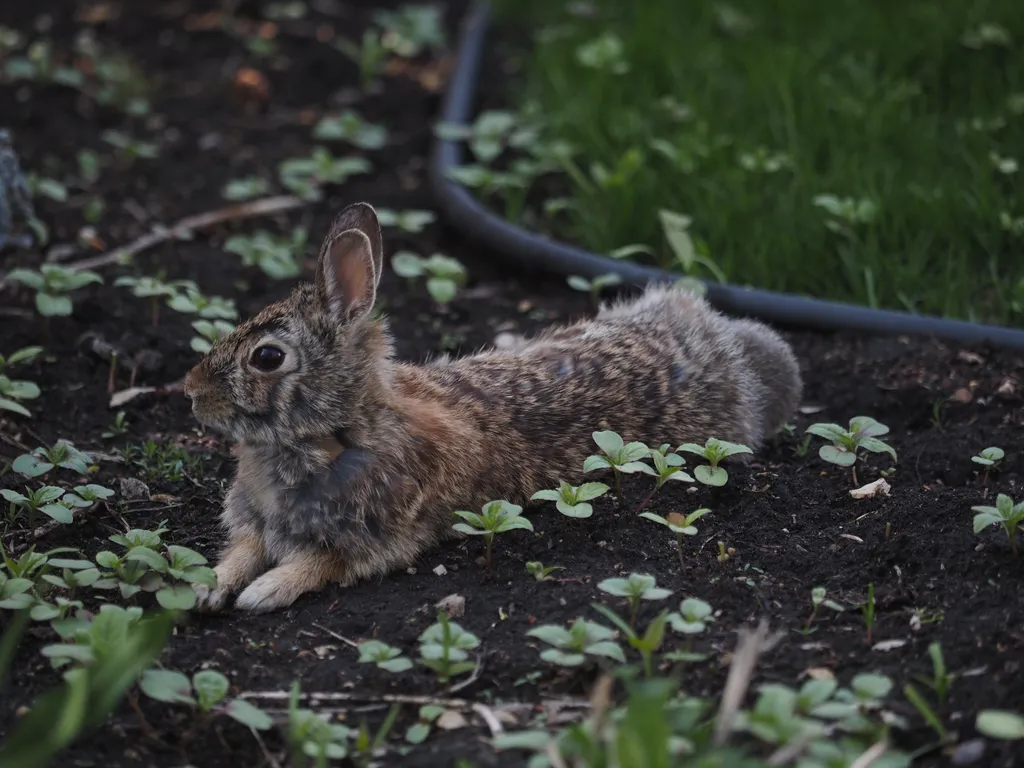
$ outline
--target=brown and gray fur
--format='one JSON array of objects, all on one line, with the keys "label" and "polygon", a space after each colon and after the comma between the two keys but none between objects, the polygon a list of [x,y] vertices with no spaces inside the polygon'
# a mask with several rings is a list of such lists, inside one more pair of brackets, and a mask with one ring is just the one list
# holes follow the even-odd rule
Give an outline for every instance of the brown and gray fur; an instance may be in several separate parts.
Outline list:
[{"label": "brown and gray fur", "polygon": [[[460,359],[414,365],[394,360],[387,322],[371,315],[383,264],[381,233],[372,207],[357,203],[339,214],[321,250],[315,283],[299,285],[289,298],[268,307],[219,342],[188,375],[184,386],[198,420],[237,441],[238,469],[222,510],[229,541],[217,567],[218,588],[200,591],[200,608],[217,611],[240,589],[235,607],[253,612],[278,609],[333,580],[345,585],[410,565],[420,554],[452,535],[452,510],[475,509],[498,497],[522,504],[537,490],[581,481],[584,458],[597,451],[591,433],[610,428],[629,440],[671,445],[714,437],[757,447],[791,416],[802,394],[799,368],[788,345],[764,325],[719,315],[702,299],[672,287],[651,287],[641,297],[602,308],[596,318],[549,330],[511,350],[485,351]],[[262,372],[249,362],[254,350],[269,343],[284,352],[284,362],[274,372]]]}]

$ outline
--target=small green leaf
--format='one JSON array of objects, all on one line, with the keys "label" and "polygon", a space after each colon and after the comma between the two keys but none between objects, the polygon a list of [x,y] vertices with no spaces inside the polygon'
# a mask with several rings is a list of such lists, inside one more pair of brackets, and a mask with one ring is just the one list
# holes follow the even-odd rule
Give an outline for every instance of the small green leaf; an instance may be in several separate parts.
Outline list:
[{"label": "small green leaf", "polygon": [[1010,711],[989,709],[980,711],[977,716],[975,726],[979,732],[991,738],[1005,740],[1024,740],[1024,716]]},{"label": "small green leaf", "polygon": [[163,588],[156,592],[156,598],[159,604],[164,608],[168,610],[175,610],[188,611],[194,608],[196,604],[196,596],[194,590],[189,585],[178,585]]},{"label": "small green leaf", "polygon": [[701,464],[694,469],[694,475],[697,480],[702,483],[709,486],[718,487],[724,486],[728,479],[728,473],[724,468]]},{"label": "small green leaf", "polygon": [[246,700],[234,699],[225,706],[224,712],[230,717],[243,725],[256,730],[269,730],[273,725],[271,718],[264,712]]},{"label": "small green leaf", "polygon": [[227,694],[230,686],[228,679],[221,673],[215,670],[208,669],[197,672],[193,677],[192,684],[197,696],[200,707],[203,711],[209,711],[223,700]]},{"label": "small green leaf", "polygon": [[167,703],[180,703],[195,704],[196,700],[192,696],[192,687],[187,677],[178,671],[151,669],[143,673],[139,684],[142,692],[152,699]]}]

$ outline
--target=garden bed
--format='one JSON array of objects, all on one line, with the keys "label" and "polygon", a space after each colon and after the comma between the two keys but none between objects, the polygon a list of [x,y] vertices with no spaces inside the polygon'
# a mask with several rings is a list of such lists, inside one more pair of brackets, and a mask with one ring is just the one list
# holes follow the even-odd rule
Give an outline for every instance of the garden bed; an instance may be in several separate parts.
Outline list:
[{"label": "garden bed", "polygon": [[[905,339],[790,332],[806,381],[805,405],[790,434],[782,434],[719,489],[668,483],[647,508],[660,515],[711,508],[684,545],[682,567],[671,533],[632,512],[651,489],[649,477],[628,476],[621,499],[600,496],[589,519],[569,519],[545,503],[526,509],[535,529],[498,535],[492,570],[481,570],[479,539],[446,546],[423,557],[414,570],[346,589],[331,587],[271,616],[183,616],[159,664],[189,674],[208,667],[227,675],[232,692],[285,692],[299,679],[303,691],[342,694],[361,700],[330,703],[350,726],[381,723],[392,695],[456,698],[489,706],[523,703],[502,726],[510,731],[560,719],[553,702],[586,699],[598,674],[594,668],[561,669],[538,658],[544,644],[525,633],[539,625],[603,619],[589,606],[594,600],[621,611],[624,603],[596,588],[604,578],[649,573],[673,595],[641,607],[640,625],[689,596],[709,602],[716,618],[692,645],[709,659],[685,666],[685,691],[717,701],[740,629],[764,618],[784,636],[759,662],[753,683],[800,684],[832,676],[846,686],[857,673],[887,674],[895,685],[885,708],[910,722],[893,737],[908,752],[934,743],[937,737],[901,692],[907,682],[936,698],[915,676],[931,676],[928,645],[938,642],[954,680],[938,716],[954,736],[948,749],[928,751],[917,764],[944,765],[977,749],[974,720],[981,709],[1024,710],[1024,596],[1019,588],[1024,558],[1014,558],[1000,529],[973,534],[971,506],[993,503],[997,492],[1021,498],[1024,359],[1014,353]],[[231,466],[228,444],[200,432],[180,391],[154,392],[110,409],[107,362],[82,351],[81,334],[93,332],[128,349],[156,349],[162,359],[139,371],[135,385],[161,387],[178,381],[199,356],[192,348],[194,316],[163,307],[153,328],[151,302],[113,284],[116,275],[153,275],[194,280],[205,296],[233,297],[243,318],[290,290],[293,279],[275,280],[222,248],[229,236],[265,229],[289,237],[296,226],[308,228],[310,260],[335,211],[358,199],[396,211],[431,210],[425,175],[441,88],[450,66],[449,47],[394,65],[365,93],[357,67],[327,43],[325,25],[349,40],[360,40],[374,10],[341,5],[278,23],[275,56],[260,56],[269,45],[225,34],[208,4],[78,4],[78,22],[58,2],[0,11],[0,23],[31,37],[35,17],[50,11],[55,50],[69,51],[76,24],[95,27],[98,39],[132,56],[139,70],[157,78],[148,115],[132,117],[63,86],[0,82],[0,102],[25,167],[70,188],[68,200],[35,199],[54,244],[83,242],[63,257],[69,263],[130,241],[157,224],[223,207],[227,182],[258,175],[268,182],[267,194],[290,192],[279,180],[279,164],[326,145],[336,157],[364,157],[373,170],[323,188],[323,199],[270,217],[226,224],[141,252],[130,267],[99,267],[106,282],[75,291],[73,316],[41,318],[29,290],[9,283],[1,293],[0,354],[42,343],[46,352],[15,374],[40,385],[42,396],[25,402],[34,417],[0,415],[0,461],[63,438],[102,458],[93,480],[118,492],[70,526],[58,526],[35,542],[39,551],[73,545],[92,558],[128,527],[153,529],[166,520],[165,540],[214,558],[222,541],[216,520]],[[563,279],[499,268],[493,257],[435,220],[418,232],[385,227],[386,252],[444,253],[464,263],[470,279],[446,308],[438,307],[422,285],[386,271],[380,289],[403,359],[473,351],[503,333],[530,334],[548,324],[593,312],[588,297],[565,287]],[[70,747],[65,759],[78,766],[286,765],[284,736],[276,729],[257,737],[227,717],[195,726],[187,709],[132,693],[101,729]],[[452,694],[422,665],[397,675],[361,663],[351,643],[377,638],[416,658],[418,636],[435,620],[435,603],[453,593],[466,598],[460,624],[480,639],[478,671],[453,680],[469,683]],[[817,458],[818,438],[804,445],[803,432],[812,422],[844,422],[868,414],[891,428],[887,441],[899,454],[889,496],[854,501],[850,473]],[[403,705],[383,765],[524,765],[526,752],[493,750],[485,722],[466,709],[467,725],[446,731],[435,728],[419,746],[405,740],[419,705]],[[0,732],[10,733],[18,712],[60,681],[39,650],[55,639],[45,623],[37,623],[17,651],[0,707]],[[312,138],[319,119],[351,107],[387,133],[381,148]],[[1012,766],[1024,760],[1024,742],[985,741],[977,765]],[[157,146],[157,156],[130,162],[101,137],[111,128]],[[234,79],[241,66],[264,74],[269,95],[263,103]],[[22,517],[2,533],[5,550],[21,551],[33,534]],[[1,271],[40,265],[38,252],[4,251]],[[989,445],[1007,449],[1002,465],[988,472],[970,458]],[[83,183],[77,152],[95,150],[102,169],[93,183]],[[805,635],[814,586],[848,610],[821,609]],[[893,463],[882,453],[857,467],[862,484],[875,479]],[[562,567],[554,581],[537,581],[525,571],[529,560]],[[877,611],[869,639],[860,611],[872,584]],[[449,45],[465,5],[455,1],[444,8]],[[149,499],[126,500],[126,477],[146,483]],[[79,233],[94,199],[106,203],[91,232]],[[118,413],[125,411],[125,432],[106,438]],[[9,471],[0,485],[15,489],[25,481]],[[121,365],[115,389],[128,388],[129,372]],[[684,648],[684,637],[669,632],[667,648]],[[718,541],[733,551],[723,563],[716,557]],[[256,19],[254,4],[243,3],[237,13]],[[269,711],[286,703],[253,699]],[[70,472],[47,480],[76,483]]]}]

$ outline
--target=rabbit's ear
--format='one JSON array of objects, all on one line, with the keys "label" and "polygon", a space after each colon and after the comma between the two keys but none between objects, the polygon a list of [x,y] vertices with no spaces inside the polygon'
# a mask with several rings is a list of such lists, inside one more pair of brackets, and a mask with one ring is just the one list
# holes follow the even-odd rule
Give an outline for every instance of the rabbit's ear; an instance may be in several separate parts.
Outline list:
[{"label": "rabbit's ear", "polygon": [[317,285],[332,314],[341,319],[349,320],[369,313],[372,309],[383,266],[381,233],[376,214],[372,207],[363,202],[345,208],[337,217],[321,249],[316,279]]}]

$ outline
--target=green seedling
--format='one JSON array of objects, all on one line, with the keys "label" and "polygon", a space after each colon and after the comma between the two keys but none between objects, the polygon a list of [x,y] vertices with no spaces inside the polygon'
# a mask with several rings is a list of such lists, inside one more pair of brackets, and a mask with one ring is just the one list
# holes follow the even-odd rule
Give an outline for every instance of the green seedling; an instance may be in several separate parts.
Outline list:
[{"label": "green seedling", "polygon": [[419,663],[435,671],[441,683],[446,684],[453,676],[469,672],[475,668],[475,664],[469,661],[466,651],[476,648],[479,644],[479,639],[455,622],[451,621],[443,609],[437,612],[437,622],[426,629],[419,637],[420,649]]},{"label": "green seedling", "polygon": [[613,611],[605,606],[592,602],[592,607],[614,624],[625,636],[630,646],[636,650],[641,655],[645,676],[649,679],[653,674],[653,657],[662,645],[665,634],[665,628],[668,621],[669,611],[664,609],[649,623],[642,635],[635,631],[633,621],[629,625]]},{"label": "green seedling", "polygon": [[114,130],[108,130],[103,133],[101,138],[116,149],[121,162],[128,166],[133,164],[140,159],[156,159],[159,155],[159,149],[157,145],[134,138],[125,133]]},{"label": "green seedling", "polygon": [[590,279],[577,275],[572,275],[567,278],[567,284],[575,290],[585,293],[589,293],[592,300],[595,304],[599,302],[601,293],[612,286],[621,284],[622,280],[620,276],[616,273],[605,273]]},{"label": "green seedling", "polygon": [[290,691],[287,735],[290,757],[290,765],[296,768],[306,768],[312,759],[316,768],[326,768],[330,760],[343,760],[349,755],[348,744],[352,734],[348,727],[339,723],[330,723],[314,711],[299,707],[300,691],[299,682],[295,680]]},{"label": "green seedling", "polygon": [[432,254],[429,258],[423,258],[410,251],[400,251],[392,257],[392,267],[396,274],[412,281],[420,277],[427,276],[426,285],[429,294],[439,305],[446,305],[453,300],[459,288],[465,285],[469,275],[464,266],[457,260],[439,253]]},{"label": "green seedling", "polygon": [[891,447],[878,437],[889,433],[888,427],[867,416],[856,416],[849,421],[849,429],[843,429],[840,425],[832,423],[819,423],[809,426],[805,432],[830,440],[831,445],[825,445],[819,448],[819,457],[826,461],[844,467],[851,467],[853,484],[858,485],[855,463],[858,457],[857,452],[862,449],[874,453],[888,453],[896,463],[898,454]]},{"label": "green seedling", "polygon": [[313,139],[328,141],[333,140],[344,141],[365,150],[374,150],[382,148],[387,140],[387,130],[382,126],[370,123],[362,118],[355,110],[347,109],[336,115],[325,116],[315,126],[313,132]]},{"label": "green seedling", "polygon": [[184,292],[172,296],[167,302],[167,306],[176,311],[185,314],[195,314],[204,319],[223,320],[230,320],[237,319],[238,313],[234,300],[216,296],[205,296],[200,292],[195,284],[190,281],[178,281],[175,285],[182,288]]},{"label": "green seedling", "polygon": [[693,523],[711,511],[707,508],[702,508],[685,515],[675,512],[670,513],[665,517],[649,512],[642,512],[639,516],[665,526],[675,535],[680,566],[684,566],[683,553],[683,536],[694,536],[698,532]]},{"label": "green seedling", "polygon": [[39,346],[30,346],[19,349],[7,356],[0,354],[0,374],[4,374],[11,368],[18,365],[23,365],[33,361],[43,352],[43,347]]},{"label": "green seedling", "polygon": [[585,483],[579,486],[573,486],[561,480],[558,490],[542,490],[535,493],[531,496],[531,500],[539,500],[554,501],[557,509],[563,515],[574,518],[590,518],[594,512],[592,506],[588,502],[605,494],[610,489],[606,484],[597,482]]},{"label": "green seedling", "polygon": [[[216,587],[216,576],[203,556],[188,548],[170,544],[161,552],[160,529],[156,532],[134,529],[125,534],[110,536],[110,540],[125,547],[127,552],[120,556],[109,550],[98,552],[94,560],[102,569],[101,580],[93,586],[102,589],[119,588],[122,597],[129,598],[141,591],[154,592],[160,605],[169,610],[191,610],[195,605],[195,595],[191,584],[201,584],[211,588]],[[164,577],[169,577],[177,583],[168,585]]]},{"label": "green seedling", "polygon": [[268,715],[248,701],[227,698],[230,685],[228,678],[216,670],[208,669],[197,672],[191,679],[179,672],[170,670],[151,669],[142,674],[139,684],[141,691],[148,697],[164,703],[185,704],[198,713],[202,721],[206,722],[218,715],[225,715],[247,727],[259,730],[268,730],[273,724]]},{"label": "green seedling", "polygon": [[526,571],[538,581],[550,581],[554,580],[550,574],[559,570],[564,570],[563,566],[554,566],[546,567],[539,561],[528,561],[526,564]]},{"label": "green seedling", "polygon": [[388,49],[382,44],[382,33],[378,29],[369,28],[364,31],[360,44],[344,39],[340,39],[335,42],[335,47],[356,65],[359,71],[361,87],[366,91],[383,72],[389,53]]},{"label": "green seedling", "polygon": [[379,222],[382,227],[396,227],[405,232],[413,234],[422,232],[426,226],[436,221],[436,214],[427,210],[411,210],[397,211],[386,208],[377,209]]},{"label": "green seedling", "polygon": [[810,443],[812,435],[808,433],[801,439],[794,449],[794,455],[798,458],[804,458],[809,451]]},{"label": "green seedling", "polygon": [[668,620],[673,630],[682,634],[691,635],[702,633],[707,628],[707,624],[714,621],[712,606],[705,601],[695,598],[686,598],[681,602],[679,612],[668,615]]},{"label": "green seedling", "polygon": [[816,206],[823,209],[831,218],[826,219],[825,226],[834,232],[851,236],[853,228],[872,223],[878,215],[878,208],[874,202],[868,199],[840,198],[831,194],[821,194],[814,197],[812,202]]},{"label": "green seedling", "polygon": [[96,502],[108,499],[114,495],[114,491],[101,485],[95,484],[88,484],[74,486],[73,492],[66,492],[62,498],[62,502],[76,508],[88,508],[94,505]]},{"label": "green seedling", "polygon": [[940,717],[924,697],[912,684],[908,683],[903,688],[904,695],[910,704],[915,708],[925,721],[935,732],[941,745],[948,741],[948,732]]},{"label": "green seedling", "polygon": [[235,324],[222,320],[196,320],[191,323],[198,335],[189,340],[191,349],[200,354],[207,354],[215,343],[235,330]]},{"label": "green seedling", "polygon": [[630,626],[634,626],[638,609],[642,600],[664,600],[671,594],[671,590],[657,587],[655,576],[644,574],[632,573],[626,578],[609,578],[602,581],[597,585],[599,589],[611,595],[626,598],[630,608]]},{"label": "green seedling", "polygon": [[1000,447],[988,447],[971,458],[972,462],[976,463],[985,467],[985,472],[983,482],[987,484],[990,470],[998,468],[1005,456],[1005,452]]},{"label": "green seedling", "polygon": [[869,583],[866,602],[861,604],[860,608],[862,613],[866,630],[866,635],[867,643],[870,645],[872,641],[872,634],[876,613],[875,591],[873,583]]},{"label": "green seedling", "polygon": [[164,297],[170,298],[178,295],[178,284],[165,281],[157,277],[147,276],[136,277],[132,276],[123,276],[116,279],[114,283],[116,287],[128,287],[131,291],[132,295],[138,298],[149,298],[151,302],[151,323],[153,327],[158,326],[159,321],[160,299]]},{"label": "green seedling", "polygon": [[104,439],[113,439],[122,436],[127,433],[128,427],[128,423],[125,411],[118,411],[113,422],[101,436]]},{"label": "green seedling", "polygon": [[689,231],[693,220],[690,216],[667,210],[660,209],[658,215],[663,234],[671,252],[669,266],[673,266],[688,277],[695,277],[700,267],[712,275],[719,282],[726,282],[726,277],[709,253],[703,243],[695,242]]},{"label": "green seedling", "polygon": [[522,507],[503,500],[497,500],[484,504],[481,515],[467,511],[455,511],[454,515],[467,522],[453,524],[453,529],[463,534],[484,536],[486,551],[486,567],[491,568],[493,541],[495,534],[518,529],[534,530],[532,524],[527,518],[522,517]]},{"label": "green seedling", "polygon": [[235,201],[244,201],[257,198],[268,193],[270,189],[270,184],[266,179],[256,176],[250,176],[228,181],[221,190],[221,194],[226,200]]},{"label": "green seedling", "polygon": [[417,721],[407,729],[405,736],[405,741],[411,744],[416,745],[423,743],[430,734],[431,726],[437,718],[447,710],[442,706],[426,704],[419,707]]},{"label": "green seedling", "polygon": [[150,438],[141,444],[125,446],[121,451],[121,456],[126,462],[141,467],[149,478],[169,482],[179,482],[183,479],[189,479],[200,472],[202,468],[203,456],[190,454],[185,448],[173,442],[158,444]]},{"label": "green seedling", "polygon": [[932,663],[932,674],[930,678],[920,675],[915,676],[918,681],[932,689],[935,693],[940,707],[945,706],[948,700],[949,687],[957,678],[957,674],[948,672],[941,647],[938,642],[931,642],[928,647],[928,653]]},{"label": "green seedling", "polygon": [[85,84],[84,74],[73,67],[59,65],[54,54],[53,43],[49,40],[38,40],[29,45],[24,56],[8,58],[4,63],[4,74],[10,81],[27,80],[43,85],[49,84],[58,85],[79,89]]},{"label": "green seedling", "polygon": [[17,457],[11,466],[12,470],[26,477],[35,478],[44,475],[56,467],[69,470],[81,475],[89,475],[92,458],[87,454],[77,449],[69,441],[59,440],[49,448],[39,447],[29,454],[23,454]]},{"label": "green seedling", "polygon": [[695,454],[706,460],[709,464],[697,466],[694,471],[695,478],[700,482],[706,485],[717,487],[725,485],[728,479],[728,472],[718,464],[726,458],[737,454],[752,453],[751,449],[744,445],[731,443],[713,438],[708,438],[704,446],[693,443],[682,444],[677,450]]},{"label": "green seedling", "polygon": [[975,727],[978,732],[990,738],[1002,740],[1024,740],[1024,715],[1010,711],[987,709],[979,712],[976,718]]},{"label": "green seedling", "polygon": [[43,197],[51,200],[55,202],[63,203],[67,201],[68,195],[67,187],[62,183],[54,179],[42,177],[34,173],[28,173],[27,180],[32,197]]},{"label": "green seedling", "polygon": [[1018,553],[1017,541],[1017,529],[1024,521],[1024,501],[1015,504],[1010,496],[998,493],[995,506],[974,506],[971,510],[978,514],[974,515],[973,529],[976,535],[989,526],[996,523],[1001,524],[1007,534],[1012,554],[1016,557]]},{"label": "green seedling", "polygon": [[25,487],[25,495],[16,491],[7,489],[0,490],[0,496],[7,500],[10,506],[8,518],[13,521],[18,515],[16,510],[21,509],[27,512],[29,525],[34,527],[36,520],[36,513],[41,512],[59,523],[70,524],[74,519],[69,505],[62,502],[61,498],[65,492],[63,488],[55,486],[44,486],[35,490]]},{"label": "green seedling", "polygon": [[446,40],[442,16],[439,8],[429,5],[403,5],[396,10],[378,10],[374,16],[375,22],[384,30],[381,40],[382,45],[389,51],[403,58],[414,58],[427,49],[440,49],[445,46]]},{"label": "green seedling", "polygon": [[615,634],[613,630],[596,623],[577,618],[568,630],[558,625],[541,625],[527,632],[527,637],[534,637],[552,646],[541,651],[540,658],[549,663],[566,667],[575,667],[583,664],[587,655],[596,657],[609,658],[624,664],[625,658],[620,647],[613,639]]},{"label": "green seedling", "polygon": [[826,598],[826,591],[825,587],[817,586],[812,589],[811,597],[812,601],[812,610],[805,625],[802,629],[796,630],[802,634],[807,635],[817,631],[817,627],[811,627],[822,605],[836,612],[842,612],[846,609],[841,605],[834,601]]},{"label": "green seedling", "polygon": [[650,450],[650,457],[653,463],[653,468],[645,464],[642,471],[655,477],[656,481],[655,487],[651,490],[634,512],[638,513],[645,508],[655,494],[669,480],[688,482],[693,483],[695,479],[681,468],[685,465],[685,460],[676,453],[672,452],[668,444],[664,444],[658,448]]},{"label": "green seedling", "polygon": [[31,412],[18,401],[37,399],[41,393],[39,386],[33,381],[12,379],[0,372],[0,410],[4,410],[31,418]]},{"label": "green seedling", "polygon": [[245,267],[257,267],[270,278],[276,280],[296,278],[302,271],[302,257],[308,245],[308,230],[304,227],[296,227],[288,237],[278,237],[267,231],[261,230],[249,236],[241,235],[233,236],[226,241],[223,247],[225,251],[240,255]]},{"label": "green seedling", "polygon": [[309,156],[289,159],[282,162],[278,170],[280,180],[285,187],[298,196],[310,201],[316,201],[322,198],[321,187],[326,184],[333,185],[342,184],[352,176],[369,173],[372,169],[371,163],[363,157],[351,156],[336,158],[327,148],[318,146],[314,148]]},{"label": "green seedling", "polygon": [[121,650],[121,643],[139,623],[143,616],[142,608],[135,606],[126,608],[110,604],[102,604],[90,623],[74,623],[62,638],[65,642],[44,646],[41,650],[42,655],[48,658],[55,669],[72,664],[90,665],[104,662],[108,659],[117,657]]},{"label": "green seedling", "polygon": [[402,655],[400,650],[380,641],[374,640],[370,640],[359,643],[359,663],[374,663],[378,668],[389,672],[398,673],[407,671],[413,667],[412,661]]},{"label": "green seedling", "polygon": [[616,493],[621,496],[621,474],[628,474],[645,471],[646,466],[642,460],[648,456],[651,450],[642,442],[632,442],[625,444],[620,436],[615,431],[597,431],[591,434],[595,442],[604,454],[588,456],[583,465],[584,472],[589,472],[610,468],[614,473]]},{"label": "green seedling", "polygon": [[35,305],[38,312],[45,317],[60,316],[70,316],[73,309],[72,300],[68,294],[90,284],[103,282],[103,278],[98,273],[88,270],[73,270],[63,266],[54,264],[43,264],[38,271],[20,268],[11,270],[6,276],[9,281],[22,284],[35,291]]},{"label": "green seedling", "polygon": [[1000,447],[990,447],[981,451],[976,455],[971,458],[973,462],[989,468],[995,467],[1002,461],[1005,456],[1005,452]]}]

